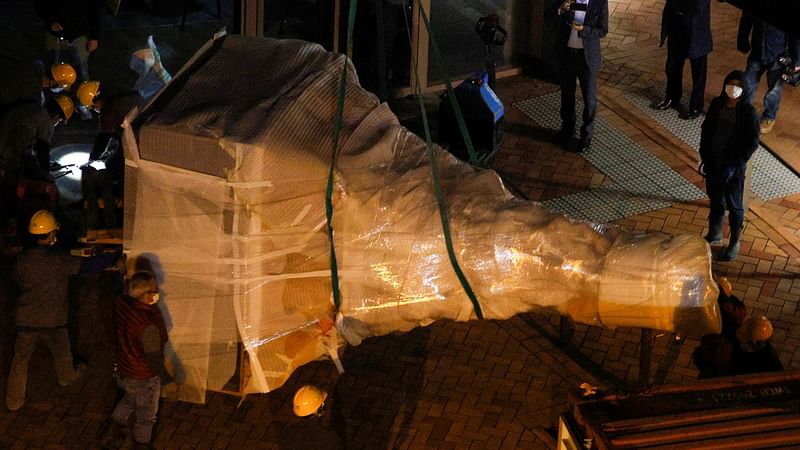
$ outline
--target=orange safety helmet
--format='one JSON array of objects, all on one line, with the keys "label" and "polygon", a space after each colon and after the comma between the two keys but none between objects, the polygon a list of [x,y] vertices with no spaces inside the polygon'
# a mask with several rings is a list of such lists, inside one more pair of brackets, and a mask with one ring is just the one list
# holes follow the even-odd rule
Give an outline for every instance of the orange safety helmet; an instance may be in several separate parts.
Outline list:
[{"label": "orange safety helmet", "polygon": [[60,228],[55,218],[51,212],[46,210],[39,210],[31,218],[28,229],[29,233],[36,235],[44,235]]},{"label": "orange safety helmet", "polygon": [[736,335],[737,339],[742,343],[757,342],[764,342],[769,340],[773,334],[773,326],[770,320],[766,316],[750,317],[743,322],[741,327],[737,330]]},{"label": "orange safety helmet", "polygon": [[327,393],[312,385],[306,385],[297,390],[293,400],[293,412],[300,417],[305,417],[314,414],[316,414],[323,405],[327,397]]},{"label": "orange safety helmet", "polygon": [[70,119],[74,112],[75,107],[73,102],[68,96],[64,95],[57,95],[54,99],[60,108],[64,118],[66,122]]},{"label": "orange safety helmet", "polygon": [[51,65],[51,75],[57,87],[68,89],[77,80],[77,74],[74,68],[69,64],[61,62]]},{"label": "orange safety helmet", "polygon": [[77,89],[76,96],[81,104],[90,109],[93,105],[95,97],[99,96],[100,82],[98,81],[83,81]]}]

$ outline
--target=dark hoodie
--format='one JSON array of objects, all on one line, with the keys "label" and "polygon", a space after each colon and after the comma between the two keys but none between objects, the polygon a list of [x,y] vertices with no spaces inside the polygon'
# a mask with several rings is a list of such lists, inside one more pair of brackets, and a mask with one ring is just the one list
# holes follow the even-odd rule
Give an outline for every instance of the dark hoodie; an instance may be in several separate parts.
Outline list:
[{"label": "dark hoodie", "polygon": [[724,89],[730,80],[735,79],[742,81],[742,86],[744,90],[743,72],[735,69],[726,76],[720,96],[712,100],[702,126],[699,154],[707,170],[726,168],[743,168],[758,146],[759,142],[760,126],[758,113],[751,104],[742,100],[746,97],[746,92],[742,95],[735,108],[735,120],[732,132],[724,147],[723,155],[715,155],[713,148],[714,140],[719,122],[720,111],[726,107],[728,97]]}]

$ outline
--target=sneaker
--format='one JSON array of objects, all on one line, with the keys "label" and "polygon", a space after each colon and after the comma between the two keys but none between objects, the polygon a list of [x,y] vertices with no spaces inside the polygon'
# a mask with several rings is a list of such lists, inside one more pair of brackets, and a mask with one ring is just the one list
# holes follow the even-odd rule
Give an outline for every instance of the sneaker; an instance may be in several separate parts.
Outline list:
[{"label": "sneaker", "polygon": [[766,134],[772,131],[773,127],[774,127],[775,121],[774,119],[769,119],[765,118],[761,120],[760,124],[760,128],[761,134]]}]

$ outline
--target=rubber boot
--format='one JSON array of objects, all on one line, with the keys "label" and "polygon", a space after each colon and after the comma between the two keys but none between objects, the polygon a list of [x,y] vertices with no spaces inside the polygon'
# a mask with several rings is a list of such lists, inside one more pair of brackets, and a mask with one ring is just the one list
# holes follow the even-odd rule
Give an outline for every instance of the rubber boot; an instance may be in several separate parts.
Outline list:
[{"label": "rubber boot", "polygon": [[729,244],[725,251],[720,258],[721,261],[734,261],[738,255],[740,248],[740,239],[742,230],[741,226],[731,229]]},{"label": "rubber boot", "polygon": [[709,233],[705,236],[705,240],[710,244],[720,244],[723,238],[722,229],[722,217],[717,220],[709,219]]},{"label": "rubber boot", "polygon": [[118,449],[122,447],[124,443],[126,425],[113,421],[112,421],[106,429],[100,440],[100,446],[104,449]]}]

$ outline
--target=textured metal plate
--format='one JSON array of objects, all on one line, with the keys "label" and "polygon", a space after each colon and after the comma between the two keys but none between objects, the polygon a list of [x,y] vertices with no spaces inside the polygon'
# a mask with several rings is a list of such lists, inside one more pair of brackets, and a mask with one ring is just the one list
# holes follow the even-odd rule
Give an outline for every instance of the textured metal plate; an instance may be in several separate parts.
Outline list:
[{"label": "textured metal plate", "polygon": [[[619,130],[609,124],[598,114],[591,148],[580,155],[613,181],[612,186],[595,189],[545,201],[544,205],[553,211],[559,212],[576,219],[604,223],[666,207],[674,203],[694,201],[705,197],[705,193]],[[546,128],[558,129],[560,125],[560,93],[549,94],[517,102],[513,105],[539,125]],[[578,101],[577,116],[581,117],[582,105]]]}]

